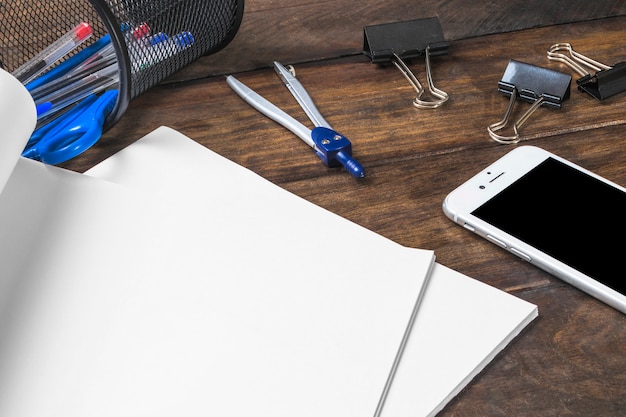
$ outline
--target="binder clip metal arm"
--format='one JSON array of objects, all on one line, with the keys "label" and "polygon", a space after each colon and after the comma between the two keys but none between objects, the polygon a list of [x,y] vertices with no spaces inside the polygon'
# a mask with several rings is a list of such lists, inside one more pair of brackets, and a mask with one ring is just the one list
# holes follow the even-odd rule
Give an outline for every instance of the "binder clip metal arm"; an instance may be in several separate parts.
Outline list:
[{"label": "binder clip metal arm", "polygon": [[312,99],[302,85],[290,71],[278,62],[273,62],[276,72],[310,119],[316,127],[311,130],[245,85],[230,74],[227,78],[227,84],[243,99],[254,108],[266,116],[290,130],[312,148],[325,165],[332,167],[343,166],[353,177],[362,178],[366,175],[361,165],[352,156],[352,149],[351,142],[344,136],[332,129],[329,124],[323,117],[316,107]]},{"label": "binder clip metal arm", "polygon": [[[431,109],[439,107],[448,100],[449,94],[434,86],[431,67],[431,56],[447,54],[448,44],[445,40],[437,17],[370,26],[364,26],[364,42],[363,53],[371,59],[372,63],[382,63],[391,62],[398,68],[416,91],[416,97],[413,103],[416,108]],[[423,86],[404,60],[423,56],[425,61],[427,82],[427,89]],[[424,95],[427,90],[431,97],[427,99]]]},{"label": "binder clip metal arm", "polygon": [[[558,43],[553,45],[548,49],[547,54],[548,59],[560,62],[566,64],[581,76],[576,82],[580,91],[585,92],[598,100],[602,100],[622,92],[626,91],[626,62],[619,62],[613,66],[609,66],[592,59],[575,51],[570,43]],[[592,75],[589,70],[596,71]]]},{"label": "binder clip metal arm", "polygon": [[[498,91],[510,97],[509,103],[502,119],[498,122],[489,125],[487,129],[490,137],[495,141],[502,144],[514,144],[520,141],[519,130],[522,126],[539,107],[545,106],[555,108],[561,108],[563,101],[569,98],[570,90],[571,76],[566,74],[513,60],[510,60],[506,70],[498,85]],[[531,107],[513,124],[513,135],[507,136],[498,133],[509,124],[515,103],[518,98],[532,103]]]},{"label": "binder clip metal arm", "polygon": [[497,132],[503,129],[507,126],[517,99],[518,93],[517,89],[513,87],[510,97],[509,103],[502,119],[498,122],[489,125],[487,129],[490,136],[496,142],[503,144],[514,144],[520,142],[520,137],[519,130],[522,126],[538,108],[542,106],[544,102],[544,97],[539,97],[523,115],[518,120],[513,123],[513,128],[514,134],[510,136],[499,135]]},{"label": "binder clip metal arm", "polygon": [[402,73],[416,91],[417,94],[414,100],[413,105],[418,108],[426,108],[424,109],[436,108],[440,106],[448,100],[449,96],[447,93],[435,87],[432,78],[430,59],[430,49],[428,46],[425,51],[425,60],[427,83],[430,94],[435,99],[429,100],[422,99],[425,89],[414,74],[410,70],[404,61],[396,54],[393,55],[392,62]]}]

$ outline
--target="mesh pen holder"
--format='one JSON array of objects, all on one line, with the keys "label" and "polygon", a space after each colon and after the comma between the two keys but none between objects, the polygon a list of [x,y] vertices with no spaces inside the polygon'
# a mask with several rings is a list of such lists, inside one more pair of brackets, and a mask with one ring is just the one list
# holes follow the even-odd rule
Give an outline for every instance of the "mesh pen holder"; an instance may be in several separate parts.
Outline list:
[{"label": "mesh pen holder", "polygon": [[110,36],[117,64],[116,88],[119,92],[116,104],[106,120],[105,130],[116,123],[125,111],[130,101],[175,72],[202,56],[217,52],[230,42],[239,28],[243,14],[244,0],[35,0],[26,2],[0,2],[0,64],[5,71],[13,72],[46,47],[54,42],[81,22],[87,22],[93,29],[93,35],[69,55],[75,54],[94,43],[106,35]]}]

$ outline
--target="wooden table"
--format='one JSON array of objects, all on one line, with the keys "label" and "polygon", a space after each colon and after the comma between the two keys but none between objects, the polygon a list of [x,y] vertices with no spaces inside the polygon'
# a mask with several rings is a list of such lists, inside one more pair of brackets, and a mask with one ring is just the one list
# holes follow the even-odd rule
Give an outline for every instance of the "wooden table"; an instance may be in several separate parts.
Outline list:
[{"label": "wooden table", "polygon": [[[440,206],[447,193],[489,163],[514,148],[490,141],[485,127],[501,118],[509,100],[497,92],[497,85],[510,58],[576,75],[567,66],[546,59],[546,49],[555,42],[571,42],[578,51],[610,65],[626,59],[626,7],[623,2],[607,2],[607,10],[586,10],[584,15],[569,15],[575,4],[581,11],[586,2],[566,2],[534,25],[531,3],[546,13],[547,2],[512,2],[508,14],[492,5],[492,13],[471,8],[453,9],[454,2],[440,2],[438,11],[391,4],[394,13],[381,14],[383,2],[367,15],[365,5],[357,7],[365,13],[345,37],[345,28],[338,29],[345,42],[337,38],[326,50],[315,40],[313,48],[292,45],[314,39],[307,24],[315,19],[291,14],[305,5],[249,2],[240,33],[231,45],[214,57],[206,57],[133,101],[124,116],[93,149],[64,166],[82,172],[161,125],[171,126],[211,149],[308,200],[406,246],[435,250],[438,262],[538,305],[540,316],[444,409],[441,416],[626,416],[626,316],[452,223],[444,215]],[[626,186],[626,92],[600,103],[572,87],[571,97],[560,110],[540,108],[521,130],[522,144],[534,144],[566,158]],[[416,93],[395,68],[375,65],[359,52],[362,33],[356,25],[430,16],[437,11],[450,43],[449,54],[432,59],[435,84],[450,94],[450,101],[436,110],[419,110],[410,105]],[[352,140],[355,156],[368,171],[365,180],[356,180],[339,169],[327,169],[307,147],[287,130],[256,112],[229,89],[222,74],[229,72],[305,124],[310,123],[269,65],[274,58],[286,64],[296,62],[297,75],[330,123]],[[340,18],[349,23],[345,3],[335,16],[327,10],[319,20],[327,27]],[[417,76],[425,82],[423,61],[410,64]],[[263,25],[268,39],[254,38],[257,25]],[[296,39],[292,42],[280,35],[286,24]],[[516,106],[516,117],[528,108],[527,102]],[[339,6],[336,0],[306,7]],[[606,236],[624,247],[623,236]],[[614,215],[617,222],[624,215],[607,209],[607,215]],[[339,235],[329,243],[342,246]],[[486,26],[481,26],[479,16],[485,16]],[[497,27],[505,19],[508,27]],[[614,271],[626,278],[625,271]]]}]

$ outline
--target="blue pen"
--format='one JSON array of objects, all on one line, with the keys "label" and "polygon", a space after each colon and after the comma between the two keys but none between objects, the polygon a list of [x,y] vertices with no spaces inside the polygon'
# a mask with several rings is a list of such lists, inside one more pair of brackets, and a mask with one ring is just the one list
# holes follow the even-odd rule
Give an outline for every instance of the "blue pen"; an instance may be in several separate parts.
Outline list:
[{"label": "blue pen", "polygon": [[51,68],[56,62],[82,43],[92,35],[93,31],[92,27],[87,23],[83,22],[62,36],[28,61],[12,72],[12,75],[25,85],[44,72]]}]

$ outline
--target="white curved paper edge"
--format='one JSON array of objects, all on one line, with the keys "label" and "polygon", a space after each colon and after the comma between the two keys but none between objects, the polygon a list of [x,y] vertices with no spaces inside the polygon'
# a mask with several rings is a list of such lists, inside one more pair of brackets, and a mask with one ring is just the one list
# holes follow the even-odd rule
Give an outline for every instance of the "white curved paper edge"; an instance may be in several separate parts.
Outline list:
[{"label": "white curved paper edge", "polygon": [[26,88],[15,77],[0,68],[0,194],[4,188],[24,148],[36,125],[37,119],[35,104]]}]

